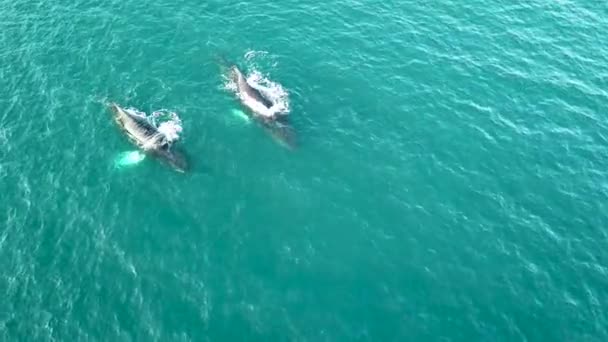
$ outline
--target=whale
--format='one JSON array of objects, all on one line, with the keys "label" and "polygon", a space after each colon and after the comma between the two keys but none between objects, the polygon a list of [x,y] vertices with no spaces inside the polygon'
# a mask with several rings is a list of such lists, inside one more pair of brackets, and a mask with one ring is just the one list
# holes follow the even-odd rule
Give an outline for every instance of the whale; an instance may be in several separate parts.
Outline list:
[{"label": "whale", "polygon": [[177,148],[168,140],[166,136],[153,125],[146,118],[130,112],[124,109],[114,102],[109,106],[114,115],[115,121],[121,129],[125,132],[129,139],[133,143],[145,152],[158,158],[165,162],[175,170],[182,173],[187,171],[188,167],[188,163],[184,153]]},{"label": "whale", "polygon": [[273,107],[275,104],[256,88],[249,83],[241,70],[236,65],[232,64],[229,68],[230,72],[230,77],[236,86],[236,91],[241,104],[248,110],[247,114],[252,118],[262,125],[265,130],[277,141],[282,145],[290,149],[294,149],[296,145],[296,137],[293,129],[286,120],[285,116],[276,114]]},{"label": "whale", "polygon": [[237,92],[243,104],[256,114],[265,117],[271,117],[270,110],[274,104],[257,89],[250,84],[249,83],[244,75],[236,65],[232,65],[230,69],[232,79],[237,88]]}]

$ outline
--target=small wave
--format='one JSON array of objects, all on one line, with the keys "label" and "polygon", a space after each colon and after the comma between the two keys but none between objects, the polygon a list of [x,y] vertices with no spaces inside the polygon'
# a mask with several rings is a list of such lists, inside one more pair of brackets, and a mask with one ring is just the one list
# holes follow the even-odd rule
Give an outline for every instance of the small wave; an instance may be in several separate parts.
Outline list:
[{"label": "small wave", "polygon": [[258,57],[268,55],[268,52],[266,51],[262,51],[250,50],[246,52],[244,56],[246,60],[252,60]]}]

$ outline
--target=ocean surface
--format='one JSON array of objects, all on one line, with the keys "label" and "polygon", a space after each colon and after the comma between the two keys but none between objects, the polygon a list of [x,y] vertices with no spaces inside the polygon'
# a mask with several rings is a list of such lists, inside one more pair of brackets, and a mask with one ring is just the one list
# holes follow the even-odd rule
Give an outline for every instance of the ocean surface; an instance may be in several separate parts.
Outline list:
[{"label": "ocean surface", "polygon": [[[0,341],[608,341],[608,12],[603,1],[418,1],[338,0],[334,1],[54,0],[0,0],[0,327]],[[191,171],[182,175],[151,156],[129,167],[115,168],[116,157],[135,148],[114,123],[107,105],[111,102],[149,112],[162,109],[177,112],[183,123],[182,147],[191,162]],[[288,93],[290,123],[297,135],[297,148],[287,150],[255,122],[244,120],[235,95],[227,90],[218,55],[239,64],[248,74],[258,73]]]}]

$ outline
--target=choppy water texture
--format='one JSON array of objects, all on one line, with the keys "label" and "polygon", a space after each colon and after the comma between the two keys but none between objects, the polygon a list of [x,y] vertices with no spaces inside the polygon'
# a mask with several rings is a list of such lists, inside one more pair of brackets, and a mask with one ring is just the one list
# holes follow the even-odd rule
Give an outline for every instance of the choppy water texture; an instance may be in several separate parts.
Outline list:
[{"label": "choppy water texture", "polygon": [[[329,341],[608,341],[608,181],[607,56],[608,8],[603,1],[534,0],[519,4],[502,1],[166,1],[1,1],[0,37],[0,340]],[[108,100],[150,112],[161,107],[178,112],[183,122],[183,144],[194,170],[180,175],[150,156],[133,167],[116,169],[115,158],[133,147],[112,122]],[[233,94],[227,92],[216,57],[218,53],[278,83],[289,93],[290,119],[299,137],[295,152],[280,147],[258,124],[243,119]]]}]

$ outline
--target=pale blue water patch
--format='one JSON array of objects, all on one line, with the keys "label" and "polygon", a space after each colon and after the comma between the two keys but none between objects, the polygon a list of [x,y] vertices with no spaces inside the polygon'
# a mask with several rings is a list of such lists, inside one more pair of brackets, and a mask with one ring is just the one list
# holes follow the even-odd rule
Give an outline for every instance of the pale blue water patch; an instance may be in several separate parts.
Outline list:
[{"label": "pale blue water patch", "polygon": [[[238,1],[60,2],[2,2],[0,77],[0,340],[99,340],[462,341],[605,341],[608,337],[606,312],[608,276],[607,264],[608,126],[603,109],[608,106],[606,87],[608,55],[602,39],[608,31],[607,9],[601,1],[537,1],[515,4],[494,1],[384,2]],[[164,107],[179,114],[183,131],[179,142],[191,160],[192,170],[182,176],[151,156],[127,170],[114,170],[114,160],[134,147],[113,122],[106,104],[112,101],[150,113]],[[279,85],[288,95],[288,121],[297,134],[298,147],[293,151],[281,148],[259,124],[244,124],[247,114],[227,87],[216,56],[221,55]]]},{"label": "pale blue water patch", "polygon": [[233,109],[229,112],[231,113],[233,118],[237,119],[239,122],[247,124],[251,123],[251,119],[243,110],[237,109]]},{"label": "pale blue water patch", "polygon": [[138,164],[145,159],[145,154],[140,151],[136,150],[134,151],[128,151],[117,154],[119,155],[115,159],[114,164],[116,168],[121,168],[133,166]]}]

